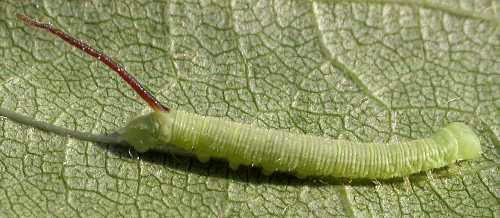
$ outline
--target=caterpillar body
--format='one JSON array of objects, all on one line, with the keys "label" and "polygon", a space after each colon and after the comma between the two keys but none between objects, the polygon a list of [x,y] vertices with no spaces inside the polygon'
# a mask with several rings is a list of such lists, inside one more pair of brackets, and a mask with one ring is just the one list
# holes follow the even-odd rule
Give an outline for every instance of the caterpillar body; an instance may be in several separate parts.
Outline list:
[{"label": "caterpillar body", "polygon": [[355,178],[384,179],[405,176],[420,172],[453,164],[458,161],[478,158],[481,154],[481,147],[478,137],[471,128],[462,123],[452,123],[441,129],[431,136],[426,138],[397,143],[363,143],[310,135],[293,134],[285,131],[265,129],[212,117],[207,117],[168,108],[162,105],[129,74],[109,57],[47,23],[41,23],[23,15],[17,15],[27,25],[46,30],[101,61],[119,74],[149,105],[155,111],[130,121],[124,128],[117,130],[118,136],[105,136],[76,132],[49,124],[31,120],[25,116],[0,108],[0,114],[18,122],[56,133],[90,141],[130,145],[140,152],[152,150],[167,151],[182,154],[195,155],[202,163],[212,158],[228,160],[230,168],[235,169],[240,165],[261,166],[265,175],[276,171],[289,172],[300,178],[310,176],[326,176]]},{"label": "caterpillar body", "polygon": [[258,128],[250,125],[233,122],[214,117],[206,117],[186,112],[173,110],[167,113],[163,112],[154,112],[138,118],[130,122],[126,127],[119,131],[121,136],[137,150],[141,152],[152,150],[163,150],[168,151],[177,150],[194,153],[201,162],[206,162],[210,158],[226,159],[232,169],[236,169],[239,165],[253,165],[262,167],[265,175],[277,171],[294,173],[300,178],[308,176],[328,176],[356,178],[384,179],[404,176],[436,168],[440,168],[454,163],[459,160],[476,158],[480,152],[480,147],[478,139],[474,132],[469,127],[462,123],[452,123],[438,131],[430,137],[399,143],[362,143],[344,140],[334,140],[330,138],[310,135],[293,134],[285,131]]}]

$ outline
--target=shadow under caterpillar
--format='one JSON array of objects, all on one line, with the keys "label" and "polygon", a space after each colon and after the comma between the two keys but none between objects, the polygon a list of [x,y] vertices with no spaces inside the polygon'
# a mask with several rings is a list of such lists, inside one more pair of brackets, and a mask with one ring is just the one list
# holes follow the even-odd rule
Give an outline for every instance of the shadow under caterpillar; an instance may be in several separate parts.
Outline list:
[{"label": "shadow under caterpillar", "polygon": [[0,108],[0,115],[21,123],[58,134],[85,140],[112,144],[129,145],[141,152],[152,150],[165,151],[183,155],[194,155],[203,163],[211,158],[226,159],[231,169],[237,169],[240,165],[261,166],[265,175],[277,171],[291,173],[300,178],[311,176],[323,177],[327,176],[353,178],[384,179],[405,176],[454,164],[458,161],[478,158],[481,154],[481,147],[478,137],[470,127],[462,123],[450,123],[429,137],[397,143],[363,143],[310,135],[295,134],[284,131],[260,128],[246,124],[237,123],[220,118],[202,116],[165,107],[122,67],[108,56],[96,50],[85,43],[69,35],[49,24],[36,21],[24,15],[18,15],[19,19],[29,26],[43,29],[57,36],[73,46],[96,58],[111,68],[131,86],[148,104],[155,111],[128,122],[127,126],[118,130],[116,135],[95,135],[73,131],[46,123],[32,120],[28,117],[5,109]]}]

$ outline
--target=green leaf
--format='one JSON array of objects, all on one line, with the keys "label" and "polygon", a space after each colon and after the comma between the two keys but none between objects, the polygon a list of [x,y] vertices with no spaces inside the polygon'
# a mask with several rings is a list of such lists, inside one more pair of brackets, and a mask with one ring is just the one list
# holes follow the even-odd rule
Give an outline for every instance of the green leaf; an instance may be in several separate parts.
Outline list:
[{"label": "green leaf", "polygon": [[137,1],[105,3],[98,1],[50,1],[33,3],[10,0],[0,2],[0,107],[14,110],[40,120],[80,131],[111,133],[136,116],[150,111],[146,105],[109,69],[46,33],[26,27],[14,15],[22,13],[53,24],[86,41],[117,59],[168,106],[204,115],[217,116],[270,128],[363,141],[398,141],[427,136],[434,130],[452,121],[465,121],[479,133],[484,153],[479,160],[458,163],[458,174],[446,175],[446,169],[399,180],[365,182],[305,180],[282,174],[266,177],[253,167],[230,171],[225,162],[215,161],[203,164],[189,158],[157,153],[140,154],[122,148],[85,142],[48,133],[0,118],[0,217],[11,217],[190,216],[196,217],[273,216],[323,217],[330,216],[493,216],[499,214],[500,80],[500,19],[498,4],[495,0],[433,1],[349,0],[329,1]]}]

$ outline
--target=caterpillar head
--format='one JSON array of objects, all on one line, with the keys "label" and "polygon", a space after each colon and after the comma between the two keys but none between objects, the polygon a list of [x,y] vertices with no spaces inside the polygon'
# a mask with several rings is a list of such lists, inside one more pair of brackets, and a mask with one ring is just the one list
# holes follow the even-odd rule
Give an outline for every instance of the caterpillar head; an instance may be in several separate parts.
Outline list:
[{"label": "caterpillar head", "polygon": [[448,125],[444,128],[447,130],[453,135],[457,142],[457,160],[467,160],[474,159],[480,157],[482,152],[480,143],[479,139],[472,129],[468,126],[466,124],[462,123],[455,122]]},{"label": "caterpillar head", "polygon": [[121,137],[136,150],[139,152],[145,152],[149,150],[153,149],[159,145],[168,143],[170,140],[170,131],[165,131],[165,128],[169,127],[172,119],[168,115],[170,113],[160,112],[154,112],[138,117],[129,122],[126,126],[118,131]]}]

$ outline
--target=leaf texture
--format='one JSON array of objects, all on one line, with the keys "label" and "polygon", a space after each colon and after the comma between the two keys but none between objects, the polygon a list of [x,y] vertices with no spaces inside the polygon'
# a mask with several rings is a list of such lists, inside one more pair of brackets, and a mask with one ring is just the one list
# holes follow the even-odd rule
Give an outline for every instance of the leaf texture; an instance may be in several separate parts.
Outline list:
[{"label": "leaf texture", "polygon": [[494,216],[499,214],[500,80],[500,19],[498,2],[485,0],[469,1],[394,0],[280,1],[153,1],[149,0],[112,2],[96,1],[43,1],[35,3],[9,0],[0,2],[0,107],[8,108],[40,120],[77,130],[98,133],[111,133],[134,117],[150,110],[111,70],[46,33],[28,28],[15,18],[16,13],[22,13],[53,24],[104,51],[120,62],[168,106],[205,115],[216,116],[269,128],[361,141],[396,141],[424,137],[451,121],[463,121],[474,127],[480,137],[484,153],[480,159],[458,164],[458,173],[449,175],[443,170],[392,181],[363,181],[307,179],[303,181],[285,174],[263,175],[255,168],[242,168],[232,172],[224,161],[212,161],[205,165],[193,159],[166,154],[152,153],[141,154],[127,149],[75,140],[44,132],[0,118],[0,217],[79,217],[126,216],[161,217],[165,216],[214,217],[285,216],[307,217],[352,216],[362,217],[439,216]]}]

